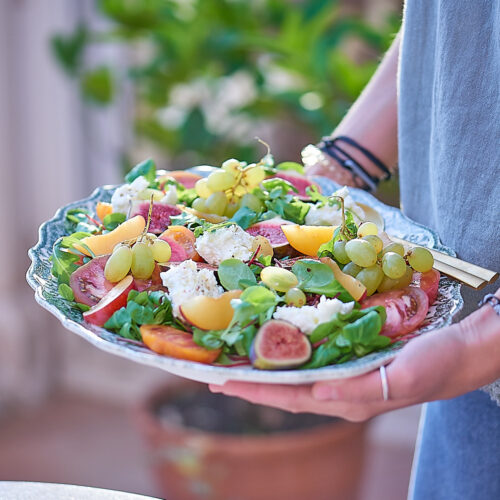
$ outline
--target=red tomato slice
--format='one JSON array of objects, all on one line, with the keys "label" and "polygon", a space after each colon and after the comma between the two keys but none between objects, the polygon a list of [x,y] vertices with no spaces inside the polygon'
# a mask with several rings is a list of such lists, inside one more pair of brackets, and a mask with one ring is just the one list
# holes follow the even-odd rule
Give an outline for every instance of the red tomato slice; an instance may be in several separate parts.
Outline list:
[{"label": "red tomato slice", "polygon": [[423,290],[427,295],[429,300],[429,304],[433,304],[437,297],[440,277],[440,272],[434,269],[432,269],[425,273],[419,273],[415,272],[413,276],[413,282]]},{"label": "red tomato slice", "polygon": [[144,342],[150,349],[159,354],[165,355],[176,358],[199,362],[206,364],[211,364],[216,360],[222,349],[209,350],[200,346],[195,343],[191,334],[165,325],[141,325],[140,330]]},{"label": "red tomato slice", "polygon": [[74,294],[75,301],[91,306],[97,304],[108,291],[112,289],[114,285],[105,278],[104,273],[104,267],[109,256],[108,255],[95,258],[83,265],[71,274],[70,281],[70,285]]},{"label": "red tomato slice", "polygon": [[386,307],[387,318],[385,323],[382,328],[381,334],[393,338],[399,337],[415,330],[424,320],[429,307],[429,300],[426,293],[418,287],[407,287],[402,289],[381,293],[377,293],[365,299],[361,303],[362,309],[378,305]]}]

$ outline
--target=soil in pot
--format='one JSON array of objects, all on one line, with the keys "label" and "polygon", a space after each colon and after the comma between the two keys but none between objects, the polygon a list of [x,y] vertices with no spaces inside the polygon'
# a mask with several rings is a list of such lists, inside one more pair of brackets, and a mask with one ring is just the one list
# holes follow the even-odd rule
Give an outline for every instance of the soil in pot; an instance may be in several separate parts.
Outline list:
[{"label": "soil in pot", "polygon": [[318,500],[346,500],[355,499],[363,463],[365,424],[355,424],[329,417],[307,414],[294,414],[271,408],[255,405],[219,394],[211,394],[204,384],[180,384],[179,386],[154,393],[139,410],[141,425],[151,446],[154,471],[162,489],[162,494],[169,500],[302,500],[309,497]]}]

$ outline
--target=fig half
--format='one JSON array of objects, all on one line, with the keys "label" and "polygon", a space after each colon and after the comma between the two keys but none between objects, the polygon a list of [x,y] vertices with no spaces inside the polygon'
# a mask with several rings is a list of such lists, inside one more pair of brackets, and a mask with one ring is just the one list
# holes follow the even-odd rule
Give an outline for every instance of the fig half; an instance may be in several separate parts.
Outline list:
[{"label": "fig half", "polygon": [[311,345],[305,334],[292,324],[281,320],[270,320],[263,325],[258,331],[253,342],[250,357],[253,366],[259,369],[274,370],[295,368],[303,364],[309,360],[312,350]]}]

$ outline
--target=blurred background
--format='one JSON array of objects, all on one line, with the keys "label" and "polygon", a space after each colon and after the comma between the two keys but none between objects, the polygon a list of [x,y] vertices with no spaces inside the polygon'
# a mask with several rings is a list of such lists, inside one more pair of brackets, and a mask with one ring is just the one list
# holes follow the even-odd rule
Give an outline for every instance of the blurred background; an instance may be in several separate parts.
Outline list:
[{"label": "blurred background", "polygon": [[[147,157],[154,157],[158,168],[181,169],[200,164],[218,164],[231,157],[252,161],[260,152],[255,135],[269,143],[277,160],[299,160],[302,147],[331,132],[365,85],[398,30],[401,19],[401,0],[138,0],[0,0],[0,209],[0,228],[5,236],[0,249],[3,266],[0,283],[0,479],[59,482],[111,488],[163,497],[165,492],[153,474],[154,464],[144,440],[139,409],[158,387],[177,387],[176,377],[101,352],[66,330],[55,319],[36,304],[23,276],[29,265],[26,250],[37,242],[37,227],[65,203],[87,196],[97,185],[119,183],[128,167]],[[411,408],[374,419],[361,433],[365,458],[358,460],[359,499],[367,500],[405,498],[420,408]],[[397,204],[397,184],[383,186],[384,198]]]}]

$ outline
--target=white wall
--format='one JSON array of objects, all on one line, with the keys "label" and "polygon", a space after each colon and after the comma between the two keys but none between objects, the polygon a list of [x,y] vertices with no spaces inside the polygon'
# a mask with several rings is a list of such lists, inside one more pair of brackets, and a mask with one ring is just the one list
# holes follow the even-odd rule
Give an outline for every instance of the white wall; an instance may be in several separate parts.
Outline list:
[{"label": "white wall", "polygon": [[[94,0],[1,0],[0,9],[0,232],[3,236],[0,248],[0,409],[12,404],[38,402],[56,387],[119,399],[133,399],[157,379],[163,380],[164,374],[100,352],[75,335],[63,329],[54,318],[36,304],[24,277],[28,266],[27,249],[36,243],[38,225],[53,215],[56,209],[70,201],[87,196],[98,184],[115,183],[120,179],[119,158],[130,131],[130,106],[123,100],[119,105],[105,110],[88,108],[82,105],[76,84],[67,78],[54,61],[49,49],[49,37],[55,33],[69,31],[83,16],[95,23]],[[103,59],[118,62],[127,55],[116,49],[90,52],[89,65]]]}]

